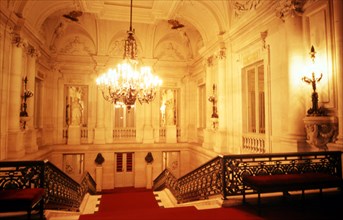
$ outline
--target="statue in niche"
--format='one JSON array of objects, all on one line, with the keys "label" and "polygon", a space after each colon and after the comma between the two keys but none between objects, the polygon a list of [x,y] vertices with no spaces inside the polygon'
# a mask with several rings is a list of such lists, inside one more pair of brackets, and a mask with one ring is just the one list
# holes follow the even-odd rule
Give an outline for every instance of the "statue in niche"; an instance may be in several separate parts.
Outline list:
[{"label": "statue in niche", "polygon": [[161,124],[162,126],[169,125],[175,125],[175,107],[174,94],[173,90],[169,89],[165,89],[167,90],[163,90],[162,94],[162,98],[161,102],[162,102],[160,110],[161,112]]},{"label": "statue in niche", "polygon": [[69,89],[69,93],[71,101],[71,125],[76,126],[80,126],[78,125],[82,124],[82,119],[81,121],[83,110],[83,102],[81,98],[82,96],[82,89],[79,87],[70,87]]}]

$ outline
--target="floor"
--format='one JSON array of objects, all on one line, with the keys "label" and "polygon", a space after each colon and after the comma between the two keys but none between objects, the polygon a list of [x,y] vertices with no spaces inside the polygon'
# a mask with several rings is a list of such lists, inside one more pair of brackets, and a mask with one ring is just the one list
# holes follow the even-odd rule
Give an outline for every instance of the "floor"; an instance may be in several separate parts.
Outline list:
[{"label": "floor", "polygon": [[[343,219],[343,197],[341,192],[333,191],[324,191],[322,198],[321,199],[318,192],[306,192],[305,196],[305,200],[302,200],[300,192],[292,192],[289,197],[282,197],[281,195],[273,194],[262,194],[262,219],[275,219],[276,215],[278,220],[283,219],[295,219],[299,218],[304,219]],[[235,207],[250,213],[257,213],[257,200],[256,195],[251,195],[247,196],[247,204],[242,206],[242,196],[231,197],[227,200],[223,201],[219,196],[214,197],[207,200],[178,204],[169,190],[166,189],[158,192],[153,192],[157,203],[160,207],[167,208],[190,206],[194,206],[197,210],[208,209],[214,209],[224,207],[230,208]],[[84,200],[80,208],[81,212],[70,212],[62,211],[46,210],[45,214],[46,220],[78,220],[81,213],[82,214],[92,214],[98,211],[101,195],[87,195]],[[22,220],[26,219],[26,212],[19,212],[14,215],[11,213],[0,213],[0,220]],[[38,214],[32,214],[32,220],[40,219]],[[281,217],[279,213],[283,213]]]}]

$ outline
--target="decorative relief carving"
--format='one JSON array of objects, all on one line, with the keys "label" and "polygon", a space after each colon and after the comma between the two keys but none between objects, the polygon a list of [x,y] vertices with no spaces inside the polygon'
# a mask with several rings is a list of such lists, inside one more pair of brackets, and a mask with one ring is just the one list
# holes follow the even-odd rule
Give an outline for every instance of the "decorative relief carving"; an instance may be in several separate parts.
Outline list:
[{"label": "decorative relief carving", "polygon": [[123,53],[124,49],[124,45],[125,41],[123,40],[117,40],[115,41],[114,41],[112,45],[110,51],[109,49],[109,54],[112,56],[119,57],[123,57],[124,55]]},{"label": "decorative relief carving", "polygon": [[304,118],[305,127],[307,135],[307,139],[306,141],[311,147],[320,149],[321,150],[328,150],[327,144],[330,142],[335,142],[337,137],[338,133],[337,119],[332,117],[320,116],[316,117],[308,117]]},{"label": "decorative relief carving", "polygon": [[32,45],[28,45],[26,48],[26,52],[28,56],[29,54],[29,56],[37,58],[38,57],[41,55],[39,50],[38,50],[34,47]]},{"label": "decorative relief carving", "polygon": [[235,17],[241,17],[242,15],[243,14],[248,11],[254,10],[262,4],[261,1],[262,0],[234,0],[236,1],[232,1]]},{"label": "decorative relief carving", "polygon": [[24,47],[25,45],[23,38],[18,34],[13,32],[11,33],[12,37],[12,44],[16,45],[18,47]]},{"label": "decorative relief carving", "polygon": [[209,67],[213,66],[214,62],[214,56],[211,56],[207,58],[207,66]]},{"label": "decorative relief carving", "polygon": [[292,16],[291,17],[297,16],[301,16],[303,12],[303,8],[304,4],[309,0],[278,0],[278,5],[276,9],[276,16],[280,18],[283,21],[285,21],[286,17]]},{"label": "decorative relief carving", "polygon": [[220,60],[221,58],[221,60],[226,58],[226,49],[227,48],[224,47],[220,48],[220,49],[217,56]]},{"label": "decorative relief carving", "polygon": [[91,54],[91,50],[86,46],[84,42],[81,42],[79,36],[75,36],[75,38],[67,43],[65,47],[60,50],[61,53],[72,55],[87,55]]},{"label": "decorative relief carving", "polygon": [[65,22],[62,21],[62,23],[61,21],[55,29],[54,34],[55,39],[57,39],[61,37],[65,32],[66,26]]},{"label": "decorative relief carving", "polygon": [[171,41],[164,43],[161,47],[159,54],[156,56],[160,59],[173,60],[185,60],[186,56],[184,54],[181,50],[179,46],[173,42],[169,42]]},{"label": "decorative relief carving", "polygon": [[266,39],[268,35],[268,31],[265,31],[260,33],[262,42],[262,49],[266,49],[267,48]]}]

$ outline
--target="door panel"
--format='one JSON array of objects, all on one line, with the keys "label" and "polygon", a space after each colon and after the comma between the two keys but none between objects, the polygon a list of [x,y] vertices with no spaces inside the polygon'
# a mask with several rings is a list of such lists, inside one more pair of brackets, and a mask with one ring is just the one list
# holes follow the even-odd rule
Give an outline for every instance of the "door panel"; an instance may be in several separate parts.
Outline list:
[{"label": "door panel", "polygon": [[115,164],[114,187],[129,187],[134,186],[134,168],[133,170],[134,162],[134,153],[132,152],[121,152],[119,153],[115,153]]}]

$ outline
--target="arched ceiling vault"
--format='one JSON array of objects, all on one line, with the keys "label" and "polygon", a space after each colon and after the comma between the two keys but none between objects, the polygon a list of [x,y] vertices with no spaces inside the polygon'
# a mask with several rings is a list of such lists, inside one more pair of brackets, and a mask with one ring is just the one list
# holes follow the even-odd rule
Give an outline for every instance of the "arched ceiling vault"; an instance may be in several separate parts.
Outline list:
[{"label": "arched ceiling vault", "polygon": [[[158,0],[133,0],[133,23],[138,23],[157,24],[160,20],[177,19],[183,19],[192,25],[200,34],[205,44],[213,41],[213,39],[217,39],[219,34],[225,32],[228,26],[228,7],[229,1],[223,0],[204,0],[200,1],[192,0],[170,0],[166,1]],[[79,10],[85,13],[94,14],[96,18],[101,19],[116,21],[128,22],[130,1],[128,0],[99,0],[95,1],[83,0],[30,0],[15,0],[14,9],[17,14],[21,14],[27,24],[36,30],[40,30],[46,19],[58,12],[63,13],[73,10]]]}]

